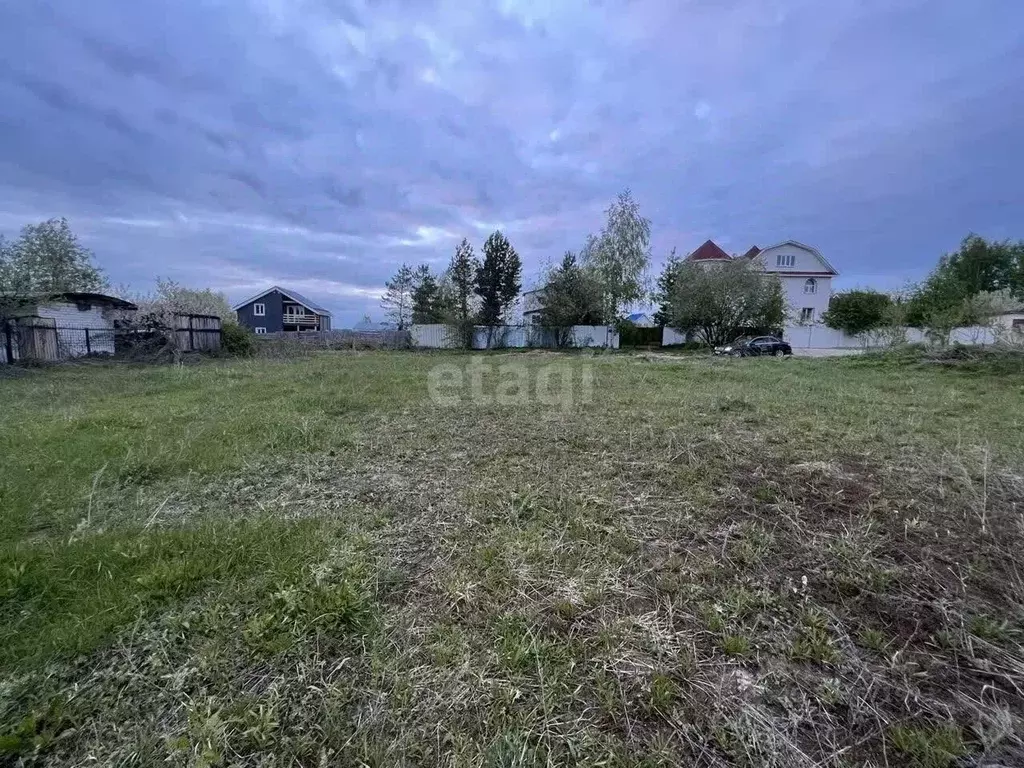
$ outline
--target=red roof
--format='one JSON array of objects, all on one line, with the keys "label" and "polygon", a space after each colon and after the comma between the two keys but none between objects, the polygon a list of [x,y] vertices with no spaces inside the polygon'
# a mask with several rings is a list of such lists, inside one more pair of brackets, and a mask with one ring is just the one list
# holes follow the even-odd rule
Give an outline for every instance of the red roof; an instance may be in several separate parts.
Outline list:
[{"label": "red roof", "polygon": [[709,260],[731,260],[731,257],[715,243],[709,239],[689,255],[686,260],[688,261]]},{"label": "red roof", "polygon": [[760,253],[761,249],[755,245],[754,245],[744,254],[742,258],[748,259],[752,259]]}]

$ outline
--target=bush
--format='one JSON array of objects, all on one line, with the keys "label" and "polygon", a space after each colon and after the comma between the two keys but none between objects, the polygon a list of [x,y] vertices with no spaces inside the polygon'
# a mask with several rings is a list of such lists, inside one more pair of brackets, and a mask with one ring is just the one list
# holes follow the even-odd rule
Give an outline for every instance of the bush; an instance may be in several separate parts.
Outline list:
[{"label": "bush", "polygon": [[255,349],[255,340],[254,335],[250,330],[235,322],[225,322],[222,326],[222,352],[228,355],[240,357],[247,357],[252,355]]},{"label": "bush", "polygon": [[857,335],[881,327],[885,322],[889,308],[893,302],[887,294],[871,290],[853,290],[845,293],[837,294],[831,298],[828,309],[822,319],[828,327],[845,332],[850,335]]}]

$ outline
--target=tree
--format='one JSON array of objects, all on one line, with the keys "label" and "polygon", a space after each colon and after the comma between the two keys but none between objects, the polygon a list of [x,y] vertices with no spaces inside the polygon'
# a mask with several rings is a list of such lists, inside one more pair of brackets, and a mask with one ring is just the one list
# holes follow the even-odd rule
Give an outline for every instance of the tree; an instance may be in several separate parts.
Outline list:
[{"label": "tree", "polygon": [[831,296],[828,309],[822,318],[827,326],[850,335],[858,335],[879,328],[886,323],[892,301],[888,295],[874,290],[852,290]]},{"label": "tree", "polygon": [[457,248],[446,273],[446,282],[450,288],[450,298],[453,305],[453,320],[459,323],[468,323],[471,318],[471,304],[479,263],[474,256],[472,245],[464,238]]},{"label": "tree", "polygon": [[669,302],[674,289],[676,274],[679,266],[682,262],[682,258],[677,255],[674,247],[667,260],[664,268],[657,281],[657,287],[652,298],[659,304],[659,309],[655,312],[654,319],[655,324],[659,326],[669,325]]},{"label": "tree", "polygon": [[390,280],[385,283],[385,292],[382,297],[380,304],[389,320],[400,330],[405,330],[410,323],[412,312],[412,294],[414,286],[414,273],[411,267],[404,263]]},{"label": "tree", "polygon": [[958,251],[947,255],[941,260],[937,269],[950,272],[953,278],[961,285],[966,296],[999,291],[1010,286],[1013,279],[1016,265],[1024,248],[1024,242],[1013,244],[1009,241],[988,241],[976,234],[971,233],[963,239]]},{"label": "tree", "polygon": [[418,267],[414,275],[414,287],[412,293],[412,322],[429,324],[444,322],[445,317],[440,284],[430,271],[429,266],[424,264]]},{"label": "tree", "polygon": [[66,219],[62,218],[25,226],[18,240],[8,245],[3,259],[2,278],[6,284],[5,292],[13,290],[25,295],[42,296],[68,292],[101,292],[107,289],[108,283],[101,270],[92,263],[93,254],[79,243]]},{"label": "tree", "polygon": [[744,332],[762,332],[780,327],[786,318],[786,304],[781,284],[776,274],[764,272],[744,261],[738,260],[708,268],[683,262],[676,267],[668,308],[670,326],[683,333],[694,331],[703,342],[712,346],[728,343]]},{"label": "tree", "polygon": [[20,299],[28,295],[28,284],[27,275],[15,265],[12,245],[0,235],[0,321],[5,317],[4,310],[9,308]]},{"label": "tree", "polygon": [[479,321],[482,325],[493,326],[500,325],[508,311],[515,303],[521,288],[521,261],[516,251],[506,237],[499,231],[495,231],[488,238],[484,245],[484,261],[477,267],[475,290],[481,301],[479,313]]},{"label": "tree", "polygon": [[650,262],[650,221],[640,214],[639,208],[628,189],[621,193],[606,211],[606,222],[599,237],[590,236],[582,251],[583,263],[597,274],[603,286],[605,319],[610,321],[618,317],[622,307],[641,300],[647,291],[647,274]]},{"label": "tree", "polygon": [[180,314],[185,315],[216,315],[226,322],[234,321],[236,316],[224,294],[208,288],[200,289],[188,288],[173,280],[157,277],[155,293],[132,298],[142,313],[158,313],[170,315]]},{"label": "tree", "polygon": [[10,243],[0,236],[0,318],[7,317],[10,311],[24,300],[69,292],[99,292],[107,289],[107,282],[101,270],[92,263],[92,253],[79,244],[66,219],[61,218],[25,226],[17,240]]},{"label": "tree", "polygon": [[539,297],[541,308],[539,315],[541,325],[546,328],[566,328],[576,325],[597,325],[603,323],[602,310],[603,299],[601,283],[590,270],[580,265],[573,253],[567,252],[559,265],[549,271],[546,277],[545,286]]},{"label": "tree", "polygon": [[987,297],[1007,290],[1024,299],[1024,241],[1014,244],[1009,241],[989,241],[973,233],[964,238],[958,251],[943,256],[933,271],[911,294],[906,304],[906,320],[909,325],[925,329],[940,340],[947,339],[952,328],[985,323],[991,308]]}]

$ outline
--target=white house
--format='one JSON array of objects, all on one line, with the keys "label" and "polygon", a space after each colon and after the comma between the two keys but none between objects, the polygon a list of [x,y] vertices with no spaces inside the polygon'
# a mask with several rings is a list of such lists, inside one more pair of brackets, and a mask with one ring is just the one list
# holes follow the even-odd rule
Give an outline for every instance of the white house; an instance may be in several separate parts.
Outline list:
[{"label": "white house", "polygon": [[789,324],[808,324],[821,322],[822,315],[827,311],[832,293],[832,279],[838,276],[838,272],[817,249],[793,240],[788,240],[764,249],[751,248],[742,258],[747,258],[759,264],[764,271],[774,273],[779,276],[790,311]]},{"label": "white house", "polygon": [[753,246],[743,256],[731,257],[710,239],[686,257],[686,261],[710,267],[717,263],[729,262],[739,259],[751,260],[765,271],[777,274],[781,281],[789,310],[788,324],[807,324],[818,323],[828,307],[832,292],[831,280],[839,274],[817,249],[790,239],[764,249]]},{"label": "white house", "polygon": [[522,296],[522,314],[524,324],[529,325],[538,323],[540,319],[540,313],[543,308],[542,300],[544,293],[544,288],[543,287],[524,292]]}]

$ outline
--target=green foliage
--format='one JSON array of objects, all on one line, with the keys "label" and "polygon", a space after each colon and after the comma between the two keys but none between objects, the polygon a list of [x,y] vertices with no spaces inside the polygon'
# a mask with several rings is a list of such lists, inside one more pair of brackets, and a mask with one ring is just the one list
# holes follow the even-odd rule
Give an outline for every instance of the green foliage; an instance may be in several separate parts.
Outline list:
[{"label": "green foliage", "polygon": [[0,240],[0,306],[8,305],[24,297],[70,292],[100,292],[107,289],[108,284],[101,270],[92,263],[93,255],[79,243],[66,219],[62,218],[25,226],[17,240],[11,243]]},{"label": "green foliage", "polygon": [[655,673],[650,681],[648,701],[648,709],[654,712],[669,713],[679,697],[679,685],[670,677],[661,673]]},{"label": "green foliage", "polygon": [[635,202],[628,189],[621,193],[606,211],[606,222],[598,238],[590,235],[582,252],[582,263],[596,274],[601,284],[603,293],[603,315],[607,321],[617,317],[624,306],[642,300],[647,291],[647,272],[650,262],[650,221],[640,214],[639,205]]},{"label": "green foliage", "polygon": [[677,272],[683,258],[677,255],[675,248],[673,248],[657,281],[657,286],[653,296],[654,301],[659,304],[659,309],[655,312],[654,321],[657,326],[665,326],[670,325],[670,302],[674,289]]},{"label": "green foliage", "polygon": [[385,292],[382,297],[380,303],[389,321],[399,330],[405,330],[411,322],[412,316],[413,300],[412,296],[415,285],[415,276],[412,268],[404,262],[394,276],[385,283]]},{"label": "green foliage", "polygon": [[575,254],[567,252],[558,266],[548,272],[544,289],[540,296],[541,310],[539,314],[541,325],[546,328],[565,328],[575,325],[595,325],[602,324],[602,291],[600,283],[593,271],[578,264]]},{"label": "green foliage", "polygon": [[509,241],[500,231],[496,231],[489,236],[484,245],[484,261],[476,270],[476,283],[474,289],[480,299],[479,322],[484,325],[491,326],[499,325],[515,302],[521,289],[521,260]]},{"label": "green foliage", "polygon": [[906,320],[909,325],[927,330],[936,340],[945,343],[953,328],[985,323],[992,310],[988,295],[998,291],[1008,290],[1019,298],[1024,298],[1024,240],[1015,244],[1008,241],[988,241],[978,235],[970,234],[962,242],[959,250],[942,257],[936,267],[926,279],[909,297],[906,308]]},{"label": "green foliage", "polygon": [[837,294],[831,297],[828,309],[821,319],[829,327],[854,336],[880,327],[885,324],[892,301],[888,295],[874,290],[857,289]]},{"label": "green foliage", "polygon": [[255,349],[255,338],[252,332],[247,328],[234,321],[222,322],[222,333],[221,337],[222,351],[228,355],[238,357],[247,357],[252,355]]},{"label": "green foliage", "polygon": [[751,648],[749,639],[741,635],[727,635],[722,638],[722,650],[726,655],[731,656],[743,657],[749,655]]},{"label": "green foliage", "polygon": [[673,290],[668,302],[670,325],[682,333],[693,330],[701,341],[712,346],[728,343],[743,333],[755,329],[771,329],[781,327],[786,317],[786,305],[780,281],[776,275],[758,270],[745,261],[735,260],[731,262],[706,267],[700,264],[682,263],[675,267]]},{"label": "green foliage", "polygon": [[412,323],[418,323],[431,324],[444,322],[448,313],[441,284],[438,280],[430,271],[429,266],[424,264],[418,267],[414,275],[414,287],[412,293]]},{"label": "green foliage", "polygon": [[946,256],[939,268],[948,271],[954,280],[961,285],[965,295],[976,295],[980,293],[993,292],[1011,287],[1024,254],[1024,240],[1015,244],[1008,241],[989,241],[971,232],[961,243],[959,250]]},{"label": "green foliage", "polygon": [[471,303],[480,263],[474,256],[473,248],[465,238],[456,248],[446,274],[446,282],[450,287],[452,311],[452,321],[464,324],[472,319],[472,307]]},{"label": "green foliage", "polygon": [[900,725],[889,728],[887,737],[893,748],[903,756],[913,768],[946,768],[955,764],[967,753],[960,728],[954,725],[919,727]]},{"label": "green foliage", "polygon": [[828,629],[827,619],[818,611],[807,611],[798,630],[798,636],[794,641],[791,648],[791,658],[799,660],[806,660],[829,664],[836,663],[840,657]]}]

